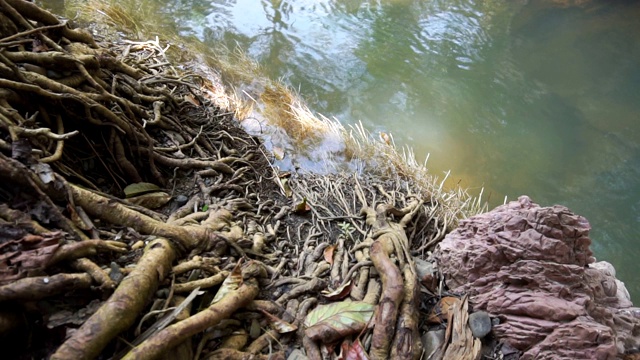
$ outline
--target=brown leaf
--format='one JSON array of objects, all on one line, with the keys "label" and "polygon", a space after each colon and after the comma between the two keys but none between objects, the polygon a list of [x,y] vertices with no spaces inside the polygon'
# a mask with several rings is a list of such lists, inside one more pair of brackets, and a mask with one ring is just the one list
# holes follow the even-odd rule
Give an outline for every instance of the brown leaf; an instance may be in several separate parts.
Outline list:
[{"label": "brown leaf", "polygon": [[381,140],[382,140],[388,145],[392,145],[392,139],[390,135],[384,132],[380,132],[380,136]]},{"label": "brown leaf", "polygon": [[333,265],[333,258],[334,252],[337,246],[337,245],[333,244],[335,245],[330,245],[325,248],[323,252],[324,258],[330,265]]},{"label": "brown leaf", "polygon": [[163,192],[153,192],[155,193],[150,193],[128,198],[125,200],[133,204],[144,207],[150,209],[155,209],[159,208],[163,206],[171,200],[171,196],[167,193]]},{"label": "brown leaf", "polygon": [[433,324],[440,324],[444,322],[451,314],[451,310],[460,300],[455,297],[443,297],[436,304],[432,309],[427,319],[427,322]]},{"label": "brown leaf", "polygon": [[458,299],[448,308],[449,322],[447,328],[447,332],[451,336],[446,336],[447,348],[444,354],[444,359],[449,359],[472,360],[480,358],[481,346],[481,340],[473,337],[471,330],[468,324],[468,295],[465,295],[462,300]]},{"label": "brown leaf", "polygon": [[191,94],[186,94],[188,95],[184,95],[184,100],[185,100],[196,106],[200,106],[201,105],[200,101]]},{"label": "brown leaf", "polygon": [[49,260],[60,246],[60,241],[63,237],[62,231],[56,231],[38,235],[30,234],[25,234],[21,239],[12,241],[6,241],[0,245],[0,286],[22,278],[26,276],[30,270],[42,270],[46,267]]},{"label": "brown leaf", "polygon": [[290,332],[297,330],[297,326],[289,323],[263,310],[260,310],[270,323],[278,332],[278,333],[282,334]]},{"label": "brown leaf", "polygon": [[329,300],[339,300],[343,299],[349,295],[351,291],[353,284],[351,280],[348,281],[348,282],[340,286],[336,289],[332,291],[328,290],[325,290],[321,291],[322,295],[325,297]]}]

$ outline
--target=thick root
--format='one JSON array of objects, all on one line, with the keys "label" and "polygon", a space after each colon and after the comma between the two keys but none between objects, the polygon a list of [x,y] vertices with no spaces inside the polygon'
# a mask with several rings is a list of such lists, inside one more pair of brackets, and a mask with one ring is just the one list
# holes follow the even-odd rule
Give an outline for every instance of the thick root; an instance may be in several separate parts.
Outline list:
[{"label": "thick root", "polygon": [[397,267],[391,261],[388,254],[388,246],[382,238],[374,242],[371,247],[371,258],[378,273],[382,280],[382,295],[377,308],[375,312],[373,336],[370,352],[371,359],[389,359],[389,349],[393,336],[395,332],[398,309],[402,300],[404,287],[401,273]]},{"label": "thick root", "polygon": [[418,360],[422,354],[423,348],[418,327],[419,307],[419,285],[416,274],[410,263],[405,265],[403,273],[404,277],[404,298],[400,310],[400,314],[391,352],[391,358],[395,359]]},{"label": "thick root", "polygon": [[21,279],[6,285],[0,287],[0,301],[18,300],[27,301],[39,300],[76,289],[85,288],[89,288],[92,283],[92,277],[88,274],[56,274],[58,275],[39,277],[32,277]]},{"label": "thick root", "polygon": [[134,271],[124,278],[112,296],[100,308],[96,313],[92,316],[68,339],[63,343],[50,359],[91,359],[96,358],[108,343],[121,332],[129,328],[133,323],[138,315],[157,288],[159,283],[163,280],[171,269],[171,265],[176,255],[174,249],[166,239],[158,239],[149,244],[144,254],[136,266]]},{"label": "thick root", "polygon": [[73,195],[73,199],[76,205],[83,207],[87,213],[100,218],[110,223],[130,227],[141,233],[155,235],[168,238],[178,243],[185,249],[190,249],[194,247],[198,244],[207,240],[210,235],[207,228],[201,227],[182,227],[164,223],[142,214],[114,201],[102,196],[74,185],[69,184],[70,191]]},{"label": "thick root", "polygon": [[174,347],[182,342],[186,339],[204,330],[217,324],[222,320],[226,319],[238,309],[246,305],[252,301],[258,293],[259,289],[256,279],[249,279],[242,284],[238,289],[226,295],[219,301],[210,306],[206,309],[192,316],[187,319],[172,325],[166,328],[133,349],[122,360],[160,359],[166,350]]}]

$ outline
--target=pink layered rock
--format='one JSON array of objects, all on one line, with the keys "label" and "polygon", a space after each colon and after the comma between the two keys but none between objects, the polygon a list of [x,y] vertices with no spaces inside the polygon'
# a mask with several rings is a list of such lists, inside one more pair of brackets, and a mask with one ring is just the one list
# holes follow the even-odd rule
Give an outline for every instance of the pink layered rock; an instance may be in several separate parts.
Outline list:
[{"label": "pink layered rock", "polygon": [[603,262],[596,263],[589,248],[591,242],[589,236],[590,225],[584,217],[574,214],[564,206],[541,207],[523,195],[518,199],[491,211],[465,220],[439,244],[434,254],[437,266],[450,290],[469,293],[474,308],[486,311],[500,319],[500,324],[493,328],[494,336],[523,352],[522,359],[615,359],[617,355],[640,350],[640,308],[634,308],[623,284],[615,278],[615,271],[610,264]]}]

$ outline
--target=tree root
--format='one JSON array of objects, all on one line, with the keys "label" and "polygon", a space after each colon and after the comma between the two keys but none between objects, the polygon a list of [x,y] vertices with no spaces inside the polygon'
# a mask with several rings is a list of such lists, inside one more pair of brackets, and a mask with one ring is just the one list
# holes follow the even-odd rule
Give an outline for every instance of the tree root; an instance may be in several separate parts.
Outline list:
[{"label": "tree root", "polygon": [[184,249],[190,249],[197,246],[200,243],[210,239],[210,234],[208,229],[200,227],[180,227],[158,221],[140,213],[132,210],[123,205],[114,202],[109,199],[92,192],[71,184],[69,184],[70,192],[72,193],[75,204],[84,208],[87,213],[100,218],[110,223],[130,227],[141,233],[150,234],[168,238],[174,241]]},{"label": "tree root", "polygon": [[395,333],[396,324],[398,309],[403,296],[403,292],[404,288],[401,274],[397,267],[392,263],[388,256],[389,252],[388,247],[390,244],[376,240],[371,247],[371,258],[378,273],[382,280],[383,291],[374,316],[374,328],[370,354],[371,359],[389,359],[389,348],[393,338],[390,335]]},{"label": "tree root", "polygon": [[391,350],[391,358],[398,359],[416,360],[421,357],[423,349],[422,343],[418,329],[419,305],[419,286],[415,271],[411,269],[411,264],[406,264],[403,272],[404,280],[404,298],[400,310],[397,327]]},{"label": "tree root", "polygon": [[64,245],[58,248],[48,261],[47,266],[50,266],[59,262],[85,257],[97,254],[100,251],[113,251],[123,253],[127,251],[127,245],[117,241],[97,240],[85,240],[85,241]]},{"label": "tree root", "polygon": [[175,346],[186,339],[214,325],[227,318],[235,311],[252,301],[258,293],[259,288],[255,279],[248,279],[236,290],[229,293],[218,302],[213,304],[206,309],[184,320],[166,328],[133,349],[122,360],[144,359],[148,360],[161,358],[164,351]]},{"label": "tree root", "polygon": [[114,337],[131,326],[147,301],[156,290],[160,281],[164,279],[171,268],[171,264],[175,257],[175,252],[169,242],[164,239],[157,239],[148,245],[144,254],[136,266],[134,271],[124,278],[112,296],[100,308],[96,313],[92,316],[68,339],[58,349],[50,359],[94,359]]},{"label": "tree root", "polygon": [[43,299],[58,294],[64,293],[76,289],[89,288],[92,283],[92,277],[88,274],[59,274],[51,276],[35,277],[24,278],[6,285],[0,286],[0,301],[9,301],[13,300],[26,301],[31,301]]},{"label": "tree root", "polygon": [[[393,359],[418,359],[422,351],[418,330],[418,305],[417,301],[419,288],[415,266],[408,249],[410,245],[403,227],[408,223],[422,203],[413,200],[403,209],[399,209],[386,205],[378,205],[375,211],[366,207],[362,209],[361,213],[366,214],[366,223],[372,226],[372,243],[370,249],[370,256],[376,270],[382,281],[382,294],[374,315],[374,326],[370,352],[370,358],[375,359],[388,359],[390,354]],[[387,221],[387,214],[392,214],[403,217],[398,223]],[[391,256],[395,256],[399,266],[403,269],[402,274],[396,264],[391,260]]]}]

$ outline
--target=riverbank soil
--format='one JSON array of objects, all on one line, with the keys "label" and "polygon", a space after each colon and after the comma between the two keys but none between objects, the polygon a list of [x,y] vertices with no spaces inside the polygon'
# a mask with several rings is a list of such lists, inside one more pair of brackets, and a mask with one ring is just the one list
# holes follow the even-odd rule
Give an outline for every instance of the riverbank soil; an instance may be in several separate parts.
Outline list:
[{"label": "riverbank soil", "polygon": [[[468,298],[445,293],[425,258],[447,229],[434,212],[438,205],[412,193],[405,180],[383,181],[358,175],[324,177],[281,173],[272,168],[259,140],[241,131],[233,118],[233,110],[216,106],[216,85],[187,69],[176,70],[158,42],[106,41],[74,27],[32,3],[20,0],[0,0],[0,336],[3,358],[90,359],[94,358],[157,359],[272,359],[307,358],[382,359],[392,358],[417,359],[426,352],[459,360],[496,356],[500,346],[488,338],[474,337],[467,324]],[[442,335],[423,339],[428,330],[440,330]]]}]

